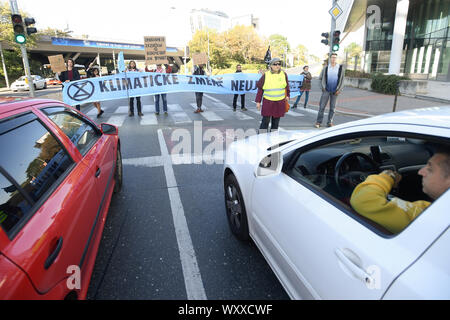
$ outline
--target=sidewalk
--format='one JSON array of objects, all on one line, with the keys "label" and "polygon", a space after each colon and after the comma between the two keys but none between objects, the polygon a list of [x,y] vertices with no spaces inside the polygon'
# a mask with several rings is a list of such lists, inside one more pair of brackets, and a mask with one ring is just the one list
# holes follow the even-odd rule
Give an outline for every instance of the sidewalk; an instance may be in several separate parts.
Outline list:
[{"label": "sidewalk", "polygon": [[[381,94],[366,90],[349,87],[345,87],[343,91],[337,100],[336,111],[338,113],[363,117],[368,117],[393,112],[394,96]],[[397,102],[396,111],[401,111],[419,108],[432,107],[450,105],[450,103],[446,103],[435,101],[422,100],[411,97],[399,96]],[[308,105],[318,110],[321,95],[321,91],[319,87],[319,79],[313,79],[312,84],[312,90],[310,94]],[[302,108],[304,103],[304,94],[298,104],[298,108]],[[294,103],[296,98],[291,98],[291,107]],[[450,90],[450,84],[448,84],[449,88]]]},{"label": "sidewalk", "polygon": [[417,95],[416,98],[420,99],[424,99],[432,101],[441,102],[450,104],[450,82],[437,81],[429,80],[427,85],[427,89],[428,93],[426,94]]}]

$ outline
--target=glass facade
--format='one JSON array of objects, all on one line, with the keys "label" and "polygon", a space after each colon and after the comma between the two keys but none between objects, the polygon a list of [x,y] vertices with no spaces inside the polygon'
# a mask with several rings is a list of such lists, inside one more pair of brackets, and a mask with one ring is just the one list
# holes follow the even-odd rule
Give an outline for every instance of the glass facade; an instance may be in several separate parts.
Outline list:
[{"label": "glass facade", "polygon": [[[450,0],[410,0],[401,63],[401,72],[413,78],[422,79],[430,79],[450,81],[450,41],[449,37],[450,23]],[[397,1],[387,0],[368,0],[368,6],[376,6],[380,9],[381,23],[374,28],[367,28],[365,47],[365,72],[388,72],[392,42],[396,7]]]}]

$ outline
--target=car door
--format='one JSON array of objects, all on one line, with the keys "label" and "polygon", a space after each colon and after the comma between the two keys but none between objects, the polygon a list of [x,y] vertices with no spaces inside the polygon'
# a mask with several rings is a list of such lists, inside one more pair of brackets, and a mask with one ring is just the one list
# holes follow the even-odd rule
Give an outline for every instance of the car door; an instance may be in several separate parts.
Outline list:
[{"label": "car door", "polygon": [[[442,231],[442,224],[426,221],[432,214],[417,218],[412,225],[395,237],[375,229],[355,216],[335,199],[300,179],[295,179],[284,172],[276,174],[257,177],[254,182],[251,199],[251,221],[253,237],[292,298],[343,299],[380,299],[394,279],[421,255],[432,242]],[[420,234],[420,229],[427,230]]]},{"label": "car door", "polygon": [[106,196],[112,189],[112,184],[114,175],[116,147],[114,139],[107,135],[102,135],[100,131],[95,124],[80,114],[68,108],[55,106],[51,107],[42,108],[41,111],[48,116],[51,121],[61,130],[76,147],[82,158],[82,162],[88,169],[92,180],[88,190],[86,192],[96,196],[95,205],[96,210],[90,237],[91,242],[87,243],[84,254],[80,263],[82,265],[92,241],[93,233],[99,218],[106,206],[106,202],[110,200]]},{"label": "car door", "polygon": [[7,208],[6,217],[2,222],[2,227],[7,234],[10,241],[2,253],[28,274],[37,291],[42,294],[46,293],[58,283],[68,277],[68,267],[79,265],[88,242],[99,203],[99,198],[95,190],[94,170],[81,160],[80,154],[68,144],[68,139],[57,132],[53,131],[48,119],[39,118],[32,112],[0,122],[0,143],[2,150],[8,150],[7,156],[1,157],[0,168],[4,187],[3,206]]}]

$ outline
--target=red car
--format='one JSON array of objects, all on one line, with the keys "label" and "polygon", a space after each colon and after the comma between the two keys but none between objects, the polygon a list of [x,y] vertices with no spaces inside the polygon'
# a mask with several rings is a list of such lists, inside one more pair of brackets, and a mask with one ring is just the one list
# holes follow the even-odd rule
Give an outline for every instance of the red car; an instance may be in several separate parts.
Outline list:
[{"label": "red car", "polygon": [[85,299],[101,237],[113,192],[119,192],[122,184],[122,164],[118,128],[108,124],[97,125],[85,115],[58,101],[33,99],[13,102],[0,100],[0,299]]},{"label": "red car", "polygon": [[48,78],[50,79],[46,79],[46,83],[48,86],[51,85],[61,85],[62,83],[61,81],[55,78]]}]

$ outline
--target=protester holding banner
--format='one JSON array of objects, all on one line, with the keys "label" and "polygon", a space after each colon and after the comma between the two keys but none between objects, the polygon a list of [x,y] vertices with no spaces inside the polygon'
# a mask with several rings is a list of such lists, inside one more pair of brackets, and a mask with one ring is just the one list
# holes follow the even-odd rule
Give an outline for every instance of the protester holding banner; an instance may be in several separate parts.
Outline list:
[{"label": "protester holding banner", "polygon": [[[193,112],[195,113],[199,113],[204,111],[201,108],[202,104],[203,92],[195,92],[197,108],[198,109]],[[193,75],[205,75],[205,72],[203,68],[204,66],[204,64],[200,64],[202,65],[198,65],[194,66],[194,70]]]},{"label": "protester holding banner", "polygon": [[[129,72],[141,72],[139,71],[141,70],[137,69],[135,61],[131,60],[133,61],[130,61],[127,70]],[[134,97],[130,97],[129,102],[129,117],[134,116],[134,105],[133,100],[134,102]],[[137,106],[138,116],[143,116],[140,97],[136,97],[136,102]]]},{"label": "protester holding banner", "polygon": [[[246,112],[247,108],[245,108],[245,94],[241,94],[241,110]],[[235,94],[233,100],[233,111],[236,111],[237,103],[237,101],[239,94]],[[236,73],[241,73],[242,71],[241,65],[239,63],[236,67]]]},{"label": "protester holding banner", "polygon": [[[67,70],[60,73],[59,75],[59,79],[62,83],[64,89],[64,83],[68,83],[68,82],[80,80],[80,75],[78,71],[74,66],[75,66],[74,60],[70,58],[67,61]],[[76,105],[76,109],[80,111],[80,105]]]},{"label": "protester holding banner", "polygon": [[[158,115],[159,115],[160,111],[159,103],[160,99],[160,95],[162,97],[163,105],[163,110],[165,115],[167,115],[168,114],[167,109],[167,95],[165,94],[157,94],[153,97],[155,97],[155,107],[156,111],[155,114]],[[164,69],[163,69],[161,64],[158,64],[155,72],[158,73],[165,73]]]},{"label": "protester holding banner", "polygon": [[257,109],[261,110],[261,99],[262,101],[262,113],[263,118],[260,126],[260,130],[268,130],[269,123],[271,122],[271,131],[279,130],[278,129],[280,118],[283,117],[286,111],[286,104],[289,100],[290,95],[290,91],[287,74],[281,70],[281,61],[279,58],[275,58],[270,61],[270,70],[263,75],[256,85],[258,89],[255,101],[257,105]]},{"label": "protester holding banner", "polygon": [[312,76],[310,72],[309,73],[309,69],[308,65],[303,67],[303,72],[300,74],[304,76],[304,80],[300,89],[300,94],[297,98],[292,108],[297,108],[297,106],[303,94],[304,92],[305,94],[305,98],[304,109],[305,107],[306,109],[309,98],[309,93],[311,89],[311,84]]},{"label": "protester holding banner", "polygon": [[[90,70],[91,68],[90,77],[100,77],[99,68],[100,67],[96,66],[92,67],[92,63],[89,67]],[[101,115],[105,112],[101,108],[100,102],[96,101],[98,102],[93,102],[94,106],[96,107],[98,111],[97,118],[101,117]]]}]

